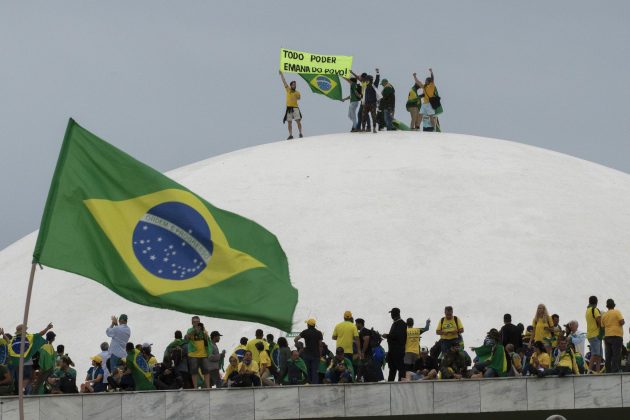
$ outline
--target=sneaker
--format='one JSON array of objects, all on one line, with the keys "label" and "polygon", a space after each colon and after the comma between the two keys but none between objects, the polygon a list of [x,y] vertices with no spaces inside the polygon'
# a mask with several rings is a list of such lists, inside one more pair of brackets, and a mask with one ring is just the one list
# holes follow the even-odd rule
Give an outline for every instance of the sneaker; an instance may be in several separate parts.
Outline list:
[{"label": "sneaker", "polygon": [[291,135],[286,139],[289,140],[293,139],[293,136]]},{"label": "sneaker", "polygon": [[301,132],[299,135],[299,138],[303,138],[303,134]]},{"label": "sneaker", "polygon": [[373,130],[373,133],[377,133],[377,129],[375,127]]}]

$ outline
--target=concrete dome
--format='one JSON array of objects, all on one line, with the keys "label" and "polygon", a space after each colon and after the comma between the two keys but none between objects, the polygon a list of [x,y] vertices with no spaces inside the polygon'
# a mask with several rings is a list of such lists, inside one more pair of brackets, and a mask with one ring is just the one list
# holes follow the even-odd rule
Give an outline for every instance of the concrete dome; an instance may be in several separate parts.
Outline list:
[{"label": "concrete dome", "polygon": [[[222,155],[174,170],[168,174],[217,206],[251,218],[276,234],[288,255],[293,282],[300,294],[293,331],[303,330],[305,318],[315,317],[329,344],[332,330],[347,309],[380,331],[390,328],[389,308],[400,307],[403,318],[414,317],[417,325],[432,317],[432,331],[423,335],[423,343],[431,345],[436,338],[434,331],[446,305],[452,305],[465,327],[466,346],[480,343],[489,327],[501,327],[503,313],[512,312],[514,322],[530,323],[538,303],[542,302],[565,323],[574,318],[584,327],[584,313],[589,294],[615,298],[621,311],[630,311],[630,289],[626,286],[630,273],[630,175],[569,156],[513,142],[453,134],[396,132],[392,133],[328,135],[290,142],[277,142]],[[159,358],[176,329],[185,330],[189,325],[190,315],[141,306],[124,300],[94,281],[49,268],[37,272],[29,325],[34,332],[53,320],[57,337],[77,363],[81,377],[88,364],[88,357],[98,352],[111,314],[128,313],[133,343],[152,342]],[[3,280],[2,326],[11,332],[21,320],[27,281],[36,234],[32,233],[0,252],[0,276]],[[252,337],[256,324],[205,318],[206,328],[219,330],[225,335],[219,346],[230,351],[242,336]],[[280,332],[264,326],[265,332]]]}]

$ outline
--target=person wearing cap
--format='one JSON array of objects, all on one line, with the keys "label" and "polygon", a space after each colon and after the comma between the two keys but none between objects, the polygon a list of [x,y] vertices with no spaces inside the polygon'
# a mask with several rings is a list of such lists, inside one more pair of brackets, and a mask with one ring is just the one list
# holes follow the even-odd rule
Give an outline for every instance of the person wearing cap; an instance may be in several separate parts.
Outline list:
[{"label": "person wearing cap", "polygon": [[401,381],[405,376],[405,367],[404,363],[405,347],[407,336],[407,324],[401,318],[399,308],[393,308],[389,311],[393,322],[388,333],[382,336],[387,339],[388,347],[387,360],[389,369],[388,380],[390,382],[394,381],[398,373],[398,380]]},{"label": "person wearing cap", "polygon": [[605,363],[606,373],[616,373],[620,371],[621,365],[621,352],[623,344],[623,326],[625,323],[623,316],[619,310],[615,308],[615,303],[613,299],[608,299],[606,303],[607,311],[601,316],[601,324],[604,329],[605,359]]},{"label": "person wearing cap", "polygon": [[362,359],[363,355],[360,350],[359,335],[356,325],[352,322],[353,316],[351,311],[344,311],[344,320],[336,325],[333,331],[332,339],[336,341],[336,348],[342,348],[346,356],[351,362],[353,359],[353,344],[357,350],[359,358]]},{"label": "person wearing cap", "polygon": [[219,389],[222,385],[222,383],[220,371],[220,367],[223,363],[225,357],[226,351],[224,350],[220,352],[219,351],[217,344],[222,336],[218,331],[212,331],[210,335],[210,339],[208,351],[209,355],[208,355],[210,371],[209,372],[211,382],[210,387],[214,386]]},{"label": "person wearing cap", "polygon": [[152,369],[156,366],[158,362],[156,357],[152,354],[152,343],[144,342],[141,346],[141,350],[143,358],[146,360],[148,365],[150,369]]},{"label": "person wearing cap", "polygon": [[24,389],[28,389],[34,374],[33,365],[33,357],[37,352],[46,342],[45,336],[47,332],[53,328],[53,324],[49,323],[46,328],[37,333],[29,334],[26,328],[21,324],[17,325],[15,333],[9,342],[7,347],[10,357],[8,365],[13,377],[13,382],[18,385],[19,379],[19,365],[18,361],[21,343],[23,334],[26,337],[25,342],[23,376],[23,385]]},{"label": "person wearing cap", "polygon": [[91,357],[92,365],[88,371],[85,381],[80,388],[82,393],[93,393],[102,392],[106,390],[106,385],[103,381],[104,374],[102,366],[102,358],[99,354],[95,356]]},{"label": "person wearing cap", "polygon": [[106,335],[112,339],[109,345],[110,361],[110,366],[117,366],[118,360],[127,358],[126,345],[130,338],[131,332],[127,322],[128,322],[128,318],[126,314],[122,314],[117,318],[114,316],[111,317],[111,325],[106,331]]},{"label": "person wearing cap", "polygon": [[323,334],[316,327],[316,321],[313,317],[306,321],[307,328],[294,338],[294,342],[297,344],[301,338],[304,340],[305,346],[303,351],[301,357],[305,364],[307,369],[307,379],[310,384],[319,384],[319,366],[321,355],[321,347],[323,340]]},{"label": "person wearing cap", "polygon": [[393,86],[389,83],[388,79],[384,78],[381,83],[383,87],[382,92],[381,91],[382,96],[379,107],[383,112],[384,121],[388,131],[394,130],[393,124],[393,120],[395,111],[395,90]]}]

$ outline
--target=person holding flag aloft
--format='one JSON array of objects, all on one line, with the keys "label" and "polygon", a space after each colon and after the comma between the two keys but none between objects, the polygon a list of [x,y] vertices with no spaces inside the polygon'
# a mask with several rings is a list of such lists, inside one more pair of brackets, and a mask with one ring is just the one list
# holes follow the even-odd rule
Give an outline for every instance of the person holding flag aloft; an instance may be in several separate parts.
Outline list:
[{"label": "person holding flag aloft", "polygon": [[280,76],[286,92],[286,109],[283,122],[288,122],[288,129],[289,135],[287,140],[293,139],[292,128],[292,121],[296,120],[299,132],[299,137],[303,138],[301,121],[302,117],[298,104],[298,100],[301,99],[300,92],[296,90],[296,82],[292,81],[288,85],[281,70],[279,72]]}]

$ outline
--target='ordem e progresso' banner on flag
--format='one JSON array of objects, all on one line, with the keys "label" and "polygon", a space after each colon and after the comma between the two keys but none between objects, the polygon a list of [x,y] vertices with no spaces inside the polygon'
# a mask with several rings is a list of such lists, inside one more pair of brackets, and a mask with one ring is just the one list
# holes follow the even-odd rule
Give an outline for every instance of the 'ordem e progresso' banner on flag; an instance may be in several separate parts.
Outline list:
[{"label": "'ordem e progresso' banner on flag", "polygon": [[290,331],[298,294],[290,281],[287,258],[275,236],[255,222],[212,205],[186,188],[87,131],[71,119],[68,125],[46,204],[34,253],[34,262],[81,275],[93,279],[129,300],[146,305],[213,317],[257,322]]},{"label": "'ordem e progresso' banner on flag", "polygon": [[352,68],[353,56],[325,55],[291,50],[282,48],[280,52],[280,70],[283,72],[311,74],[323,74],[336,75],[344,77],[350,77],[350,72]]}]

